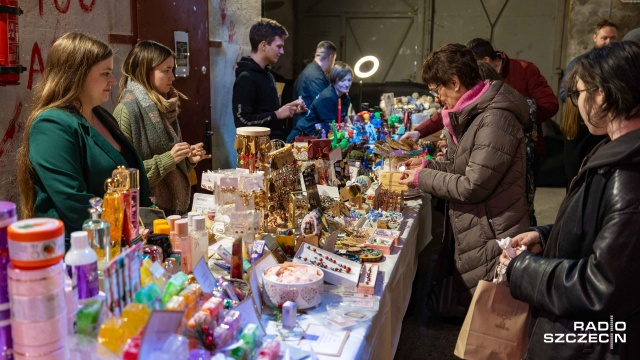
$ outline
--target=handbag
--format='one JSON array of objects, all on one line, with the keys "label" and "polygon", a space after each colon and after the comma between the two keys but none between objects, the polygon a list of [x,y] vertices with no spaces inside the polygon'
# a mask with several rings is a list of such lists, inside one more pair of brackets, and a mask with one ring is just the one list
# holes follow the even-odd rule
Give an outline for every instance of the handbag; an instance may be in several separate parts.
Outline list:
[{"label": "handbag", "polygon": [[528,315],[529,305],[512,297],[506,283],[491,282],[480,280],[474,294],[468,311],[458,337],[454,352],[456,356],[465,359],[521,359],[525,354],[529,340],[528,327],[529,316]]},{"label": "handbag", "polygon": [[[432,281],[432,286],[427,296],[427,308],[430,314],[441,317],[457,317],[461,319],[464,315],[464,309],[459,304],[459,294],[461,286],[455,276],[455,261],[454,257],[455,251],[455,240],[453,235],[449,226],[445,226],[441,247],[433,270]],[[439,198],[436,206],[442,205],[442,213],[446,214],[448,210],[448,204]]]}]

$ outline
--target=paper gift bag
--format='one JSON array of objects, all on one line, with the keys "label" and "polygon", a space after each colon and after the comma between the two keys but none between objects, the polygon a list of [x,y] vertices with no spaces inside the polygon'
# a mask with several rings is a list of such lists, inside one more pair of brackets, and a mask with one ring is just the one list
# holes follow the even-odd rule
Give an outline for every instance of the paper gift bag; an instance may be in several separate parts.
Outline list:
[{"label": "paper gift bag", "polygon": [[457,340],[454,353],[458,357],[471,360],[476,359],[521,359],[525,354],[528,342],[528,304],[512,298],[508,287],[504,284],[498,284],[481,280],[477,287]]}]

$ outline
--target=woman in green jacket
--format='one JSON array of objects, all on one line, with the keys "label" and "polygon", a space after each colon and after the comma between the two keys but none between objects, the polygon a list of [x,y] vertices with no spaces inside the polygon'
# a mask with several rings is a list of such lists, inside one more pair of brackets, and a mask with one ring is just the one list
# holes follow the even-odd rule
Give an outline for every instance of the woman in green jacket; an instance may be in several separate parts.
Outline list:
[{"label": "woman in green jacket", "polygon": [[71,232],[81,230],[82,224],[88,217],[89,199],[105,195],[104,183],[118,165],[140,169],[140,206],[150,205],[148,183],[142,162],[135,149],[119,129],[115,120],[109,112],[100,106],[109,99],[111,87],[116,84],[113,74],[113,53],[107,44],[90,36],[73,32],[64,35],[54,43],[48,55],[42,78],[36,88],[31,110],[25,124],[24,139],[18,154],[18,180],[21,196],[21,214],[23,218],[40,217],[58,218],[64,221],[68,248],[68,239]]},{"label": "woman in green jacket", "polygon": [[156,205],[168,215],[177,214],[181,215],[187,212],[190,201],[190,188],[189,173],[200,160],[211,158],[203,148],[203,143],[192,145],[182,141],[181,133],[177,118],[179,110],[179,98],[184,96],[173,88],[175,61],[173,51],[162,44],[152,41],[141,41],[129,52],[122,66],[122,77],[120,83],[120,100],[114,111],[114,115],[126,137],[132,142],[143,159],[151,188],[151,194]]}]

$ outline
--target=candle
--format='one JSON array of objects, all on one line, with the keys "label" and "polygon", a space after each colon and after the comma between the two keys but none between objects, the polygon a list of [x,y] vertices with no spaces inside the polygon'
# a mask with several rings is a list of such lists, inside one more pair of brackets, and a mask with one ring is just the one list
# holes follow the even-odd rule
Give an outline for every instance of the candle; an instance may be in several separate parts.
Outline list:
[{"label": "candle", "polygon": [[341,123],[341,107],[342,109],[341,102],[341,98],[339,98],[338,101],[338,125],[342,124]]}]

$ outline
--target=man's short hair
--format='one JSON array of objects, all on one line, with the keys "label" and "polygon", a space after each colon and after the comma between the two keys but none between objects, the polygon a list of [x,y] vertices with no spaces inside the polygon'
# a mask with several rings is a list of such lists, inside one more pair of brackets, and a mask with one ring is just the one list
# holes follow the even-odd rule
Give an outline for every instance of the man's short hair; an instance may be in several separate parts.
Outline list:
[{"label": "man's short hair", "polygon": [[485,39],[479,38],[474,38],[466,43],[466,47],[468,47],[474,54],[476,60],[482,60],[486,57],[488,57],[492,60],[495,60],[497,57],[496,52],[491,43]]},{"label": "man's short hair", "polygon": [[251,51],[256,54],[259,44],[263,41],[270,45],[274,41],[277,36],[284,40],[288,35],[287,30],[280,24],[274,20],[266,18],[263,18],[251,26],[249,34],[251,47]]},{"label": "man's short hair", "polygon": [[335,45],[330,41],[324,40],[326,41],[323,41],[319,42],[316,48],[315,56],[317,57],[319,56],[321,61],[325,60],[329,57],[337,52],[337,49]]},{"label": "man's short hair", "polygon": [[594,29],[594,34],[597,34],[600,29],[607,27],[612,27],[618,30],[618,26],[614,23],[606,19],[597,23]]}]

